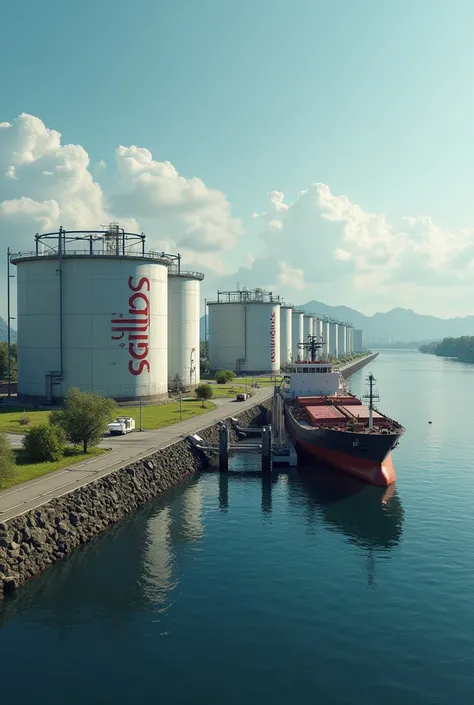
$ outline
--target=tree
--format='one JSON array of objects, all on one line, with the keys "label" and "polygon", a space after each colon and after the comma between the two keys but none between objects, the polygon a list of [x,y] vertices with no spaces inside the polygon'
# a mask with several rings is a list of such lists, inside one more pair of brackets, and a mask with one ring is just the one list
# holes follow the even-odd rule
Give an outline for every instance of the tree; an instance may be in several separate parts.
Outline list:
[{"label": "tree", "polygon": [[201,383],[196,387],[195,391],[197,398],[202,401],[202,407],[204,408],[205,405],[204,402],[209,399],[213,398],[213,390],[211,385],[206,383]]},{"label": "tree", "polygon": [[225,384],[231,381],[236,376],[234,372],[230,370],[220,370],[216,372],[216,380],[218,384]]},{"label": "tree", "polygon": [[66,438],[63,428],[57,424],[44,424],[32,428],[28,431],[23,440],[23,448],[31,462],[52,462],[60,460],[64,453],[64,449]]},{"label": "tree", "polygon": [[[6,342],[0,342],[0,380],[7,380],[8,374],[8,346]],[[17,377],[17,348],[16,344],[12,344],[10,349],[11,355],[11,375],[12,381],[16,381]]]},{"label": "tree", "polygon": [[4,485],[6,481],[14,476],[15,472],[15,458],[13,450],[9,442],[6,434],[0,431],[0,488]]},{"label": "tree", "polygon": [[60,426],[64,430],[67,440],[74,444],[82,444],[84,453],[87,453],[89,447],[98,445],[107,428],[107,424],[112,420],[116,411],[116,404],[114,400],[105,398],[76,389],[71,389],[66,395],[63,409],[50,413],[50,423]]}]

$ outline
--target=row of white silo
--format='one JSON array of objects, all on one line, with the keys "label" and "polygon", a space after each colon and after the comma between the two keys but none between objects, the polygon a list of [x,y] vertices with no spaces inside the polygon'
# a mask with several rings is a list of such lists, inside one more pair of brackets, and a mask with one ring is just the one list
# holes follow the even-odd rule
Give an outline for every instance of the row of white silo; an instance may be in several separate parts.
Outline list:
[{"label": "row of white silo", "polygon": [[208,316],[208,345],[209,363],[212,370],[230,369],[240,373],[275,373],[290,362],[309,359],[309,354],[302,346],[309,336],[315,336],[321,340],[321,357],[339,358],[353,350],[352,326],[323,316],[315,316],[281,301],[279,296],[261,289],[219,291],[216,300],[207,302]]},{"label": "row of white silo", "polygon": [[186,389],[199,383],[199,342],[200,284],[203,274],[182,271],[180,256],[145,251],[145,235],[126,233],[113,223],[106,231],[68,232],[60,228],[59,232],[36,236],[35,251],[12,255],[10,261],[17,267],[17,317],[18,396],[26,400],[51,403],[62,398],[73,387],[120,400],[157,399],[166,397],[170,386],[179,380],[180,387]]}]

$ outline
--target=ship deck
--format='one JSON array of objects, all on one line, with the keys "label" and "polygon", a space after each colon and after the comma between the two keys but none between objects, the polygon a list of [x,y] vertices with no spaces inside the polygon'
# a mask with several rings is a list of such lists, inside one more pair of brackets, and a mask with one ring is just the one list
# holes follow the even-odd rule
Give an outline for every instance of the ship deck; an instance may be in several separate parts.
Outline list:
[{"label": "ship deck", "polygon": [[324,428],[329,430],[359,433],[369,433],[384,434],[399,433],[402,427],[395,421],[375,410],[372,410],[373,428],[369,430],[369,420],[370,412],[369,408],[353,395],[339,396],[329,396],[297,397],[295,401],[288,403],[292,415],[299,424],[307,429],[316,428]]}]

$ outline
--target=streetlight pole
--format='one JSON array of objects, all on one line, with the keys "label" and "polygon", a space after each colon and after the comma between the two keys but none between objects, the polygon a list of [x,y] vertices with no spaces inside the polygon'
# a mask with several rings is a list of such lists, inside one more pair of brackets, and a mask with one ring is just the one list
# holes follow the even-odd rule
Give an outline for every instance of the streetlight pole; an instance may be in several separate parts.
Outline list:
[{"label": "streetlight pole", "polygon": [[142,397],[140,397],[140,404],[139,408],[140,412],[140,432],[143,431],[142,422]]},{"label": "streetlight pole", "polygon": [[13,318],[11,315],[11,294],[10,279],[15,276],[10,274],[10,260],[11,256],[10,247],[7,250],[7,375],[8,389],[7,394],[9,399],[11,395],[11,321]]},{"label": "streetlight pole", "polygon": [[182,421],[182,395],[181,388],[179,385],[179,407],[180,417],[180,421]]}]

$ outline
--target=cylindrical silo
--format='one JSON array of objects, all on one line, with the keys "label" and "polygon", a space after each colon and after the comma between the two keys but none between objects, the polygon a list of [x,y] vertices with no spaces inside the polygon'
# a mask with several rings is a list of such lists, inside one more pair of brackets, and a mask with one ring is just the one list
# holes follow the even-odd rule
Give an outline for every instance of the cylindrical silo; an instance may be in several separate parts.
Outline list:
[{"label": "cylindrical silo", "polygon": [[355,329],[353,333],[354,351],[357,352],[361,352],[363,349],[363,347],[362,330],[358,329]]},{"label": "cylindrical silo", "polygon": [[292,352],[293,362],[303,359],[303,350],[299,346],[303,341],[303,332],[304,334],[303,325],[303,312],[293,310],[292,315]]},{"label": "cylindrical silo", "polygon": [[343,357],[346,353],[346,336],[345,325],[342,323],[338,323],[338,357]]},{"label": "cylindrical silo", "polygon": [[198,273],[176,272],[170,272],[168,279],[168,379],[170,386],[178,385],[181,390],[189,390],[200,382],[200,283],[204,276]]},{"label": "cylindrical silo", "polygon": [[208,302],[209,316],[209,360],[211,369],[230,369],[238,372],[259,373],[268,372],[277,373],[280,369],[280,302],[278,297],[260,289],[250,291],[242,290],[227,292],[218,292],[217,300]]},{"label": "cylindrical silo", "polygon": [[329,323],[328,319],[324,318],[323,317],[321,326],[322,334],[322,342],[323,344],[321,349],[323,358],[327,358],[329,354]]},{"label": "cylindrical silo", "polygon": [[292,362],[292,307],[288,305],[282,305],[280,308],[280,363],[282,367]]},{"label": "cylindrical silo", "polygon": [[[106,397],[119,399],[158,398],[168,394],[167,360],[168,333],[167,326],[168,259],[158,256],[131,254],[126,248],[127,234],[120,231],[117,249],[108,245],[99,251],[93,250],[100,236],[87,235],[87,251],[66,251],[67,233],[61,230],[58,234],[37,237],[37,255],[15,257],[12,261],[17,267],[18,301],[17,310],[18,332],[18,397],[49,402],[63,398],[69,389],[74,387]],[[38,241],[56,236],[57,245],[39,254]],[[75,241],[85,240],[76,232]],[[130,236],[141,241],[142,236]]]},{"label": "cylindrical silo", "polygon": [[337,358],[338,356],[338,323],[334,321],[329,321],[329,353],[332,357]]}]

